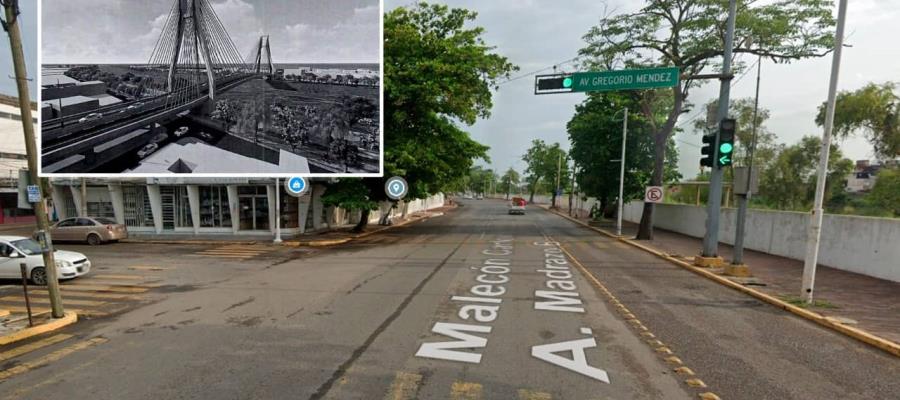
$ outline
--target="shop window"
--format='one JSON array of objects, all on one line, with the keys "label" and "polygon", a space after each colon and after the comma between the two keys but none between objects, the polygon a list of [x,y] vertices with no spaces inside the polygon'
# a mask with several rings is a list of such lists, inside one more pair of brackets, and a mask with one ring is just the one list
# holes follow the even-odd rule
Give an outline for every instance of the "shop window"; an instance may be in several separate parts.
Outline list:
[{"label": "shop window", "polygon": [[199,186],[200,208],[200,227],[232,227],[227,191],[227,187],[209,186]]}]

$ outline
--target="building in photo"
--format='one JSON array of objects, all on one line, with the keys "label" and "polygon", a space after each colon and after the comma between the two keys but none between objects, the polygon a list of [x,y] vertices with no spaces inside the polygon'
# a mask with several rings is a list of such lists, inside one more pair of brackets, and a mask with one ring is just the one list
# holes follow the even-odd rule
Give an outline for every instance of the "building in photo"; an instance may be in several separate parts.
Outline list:
[{"label": "building in photo", "polygon": [[[55,220],[84,216],[110,218],[126,225],[130,234],[140,236],[178,235],[186,237],[195,236],[257,236],[261,238],[274,237],[277,220],[283,237],[354,224],[360,219],[359,211],[349,211],[323,205],[320,198],[326,190],[323,180],[313,180],[305,196],[295,197],[287,193],[282,180],[277,184],[273,178],[215,178],[163,177],[165,178],[93,179],[51,178],[52,201],[51,218]],[[412,201],[393,209],[382,206],[381,212],[373,212],[370,217],[370,223],[377,223],[382,213],[389,212],[394,216],[444,206],[444,196],[440,194],[426,199]]]}]

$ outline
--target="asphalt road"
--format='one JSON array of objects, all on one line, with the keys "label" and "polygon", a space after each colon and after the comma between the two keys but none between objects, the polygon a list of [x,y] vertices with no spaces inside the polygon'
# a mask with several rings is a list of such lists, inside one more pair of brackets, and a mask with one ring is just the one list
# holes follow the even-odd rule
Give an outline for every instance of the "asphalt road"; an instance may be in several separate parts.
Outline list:
[{"label": "asphalt road", "polygon": [[446,215],[387,231],[344,246],[317,250],[248,246],[187,246],[122,244],[98,247],[70,246],[89,255],[99,270],[80,280],[94,286],[133,273],[148,290],[119,310],[63,330],[72,337],[12,359],[0,348],[3,370],[28,367],[0,383],[0,398],[57,399],[622,399],[687,399],[709,392],[726,399],[849,399],[894,398],[900,391],[900,363],[897,359],[683,270],[531,206],[525,216],[507,216],[504,202],[471,200]]}]

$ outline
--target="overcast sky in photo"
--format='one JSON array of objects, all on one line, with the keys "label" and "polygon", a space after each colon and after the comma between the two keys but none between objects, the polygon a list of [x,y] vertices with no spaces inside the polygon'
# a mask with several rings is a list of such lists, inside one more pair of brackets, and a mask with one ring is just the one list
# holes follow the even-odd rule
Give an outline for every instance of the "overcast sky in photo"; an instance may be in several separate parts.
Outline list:
[{"label": "overcast sky in photo", "polygon": [[[380,8],[378,0],[209,0],[238,49],[246,59],[261,35],[270,35],[273,61],[277,63],[378,63],[380,59]],[[42,63],[47,64],[70,63],[144,63],[148,61],[175,0],[44,0],[42,12]]]},{"label": "overcast sky in photo", "polygon": [[[632,0],[576,0],[554,1],[525,0],[489,1],[477,0],[446,0],[442,3],[479,12],[475,25],[485,27],[485,40],[522,69],[516,75],[548,67],[574,57],[584,45],[583,36],[606,12],[617,13],[633,12],[645,3]],[[534,77],[528,76],[503,85],[495,95],[492,117],[466,128],[475,139],[491,147],[490,153],[493,168],[501,172],[512,166],[521,171],[525,169],[521,158],[533,138],[541,138],[548,142],[560,142],[565,149],[569,147],[565,126],[574,113],[575,105],[586,99],[584,94],[533,95]],[[855,90],[870,82],[900,81],[900,23],[900,0],[852,0],[849,6],[846,42],[853,46],[844,49],[838,90]],[[822,136],[822,129],[813,123],[819,105],[826,99],[831,63],[830,57],[777,65],[763,60],[759,105],[772,111],[767,126],[782,143],[795,143],[806,135]],[[678,123],[687,130],[676,137],[680,160],[680,169],[685,178],[692,178],[698,173],[700,134],[693,131],[691,118],[704,118],[701,108],[695,106],[693,111],[682,116]],[[846,157],[856,160],[872,158],[871,146],[861,137],[838,142]],[[691,92],[688,101],[700,106],[718,97],[719,85],[711,82]],[[755,68],[732,86],[732,99],[754,96]],[[408,5],[411,1],[385,0],[385,10]],[[572,64],[561,66],[564,71],[574,71]],[[756,58],[748,57],[742,60],[752,65]]]},{"label": "overcast sky in photo", "polygon": [[[21,14],[19,17],[19,23],[23,44],[23,49],[26,59],[29,78],[33,78],[36,74],[37,56],[37,8],[36,1],[20,1],[20,6]],[[9,39],[4,31],[0,43],[0,78],[0,93],[14,97],[18,97],[15,79],[9,78],[14,75],[14,69]],[[29,81],[30,95],[32,101],[36,101],[36,80]]]}]

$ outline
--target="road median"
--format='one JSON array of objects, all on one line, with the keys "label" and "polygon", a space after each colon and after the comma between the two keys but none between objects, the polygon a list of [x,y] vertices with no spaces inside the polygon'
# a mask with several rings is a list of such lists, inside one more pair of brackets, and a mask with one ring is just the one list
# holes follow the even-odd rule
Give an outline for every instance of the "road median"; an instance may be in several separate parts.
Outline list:
[{"label": "road median", "polygon": [[33,326],[21,329],[17,329],[0,336],[0,346],[5,345],[23,340],[39,335],[58,330],[77,322],[78,318],[76,313],[70,311],[65,313],[63,317],[55,319],[51,318],[42,323],[37,324]]},{"label": "road median", "polygon": [[762,292],[720,275],[708,269],[695,266],[656,248],[593,226],[585,222],[545,206],[539,206],[547,211],[569,220],[584,227],[659,257],[687,270],[723,285],[749,295],[769,304],[798,316],[814,322],[857,340],[885,351],[900,358],[900,344],[862,329],[854,327],[842,322],[840,319],[818,313],[787,302],[773,295]]}]

